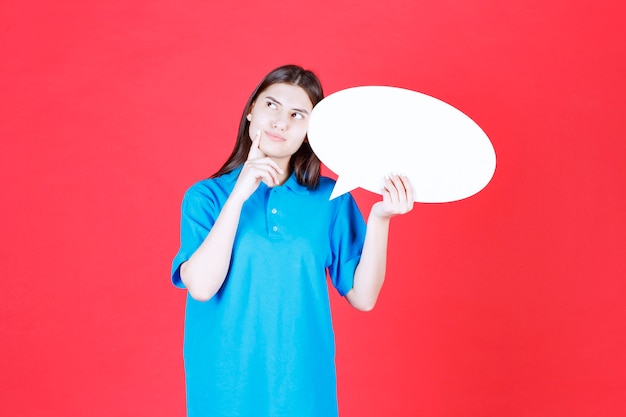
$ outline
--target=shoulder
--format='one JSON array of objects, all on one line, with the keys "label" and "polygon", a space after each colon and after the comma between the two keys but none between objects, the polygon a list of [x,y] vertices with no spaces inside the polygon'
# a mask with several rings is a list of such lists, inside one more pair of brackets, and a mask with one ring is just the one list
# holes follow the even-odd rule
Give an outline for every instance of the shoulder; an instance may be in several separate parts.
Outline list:
[{"label": "shoulder", "polygon": [[321,176],[318,186],[314,189],[309,189],[311,192],[321,198],[325,198],[328,200],[336,183],[334,179],[327,177]]},{"label": "shoulder", "polygon": [[233,188],[237,180],[241,168],[239,168],[228,173],[215,178],[209,178],[198,181],[188,188],[185,194],[196,195],[201,195],[214,192],[221,189],[227,189],[229,190]]},{"label": "shoulder", "polygon": [[186,190],[185,195],[185,199],[194,199],[206,197],[212,195],[216,190],[220,188],[217,179],[210,178],[198,181],[192,185]]},{"label": "shoulder", "polygon": [[189,203],[192,202],[211,201],[220,202],[226,199],[232,190],[239,174],[239,170],[236,170],[216,178],[210,178],[197,181],[186,190],[183,200]]},{"label": "shoulder", "polygon": [[319,184],[317,188],[313,192],[316,196],[316,197],[325,202],[336,210],[340,210],[342,208],[347,206],[356,205],[355,201],[350,192],[348,192],[337,197],[331,200],[330,197],[334,188],[336,184],[336,180],[325,176],[321,176]]}]

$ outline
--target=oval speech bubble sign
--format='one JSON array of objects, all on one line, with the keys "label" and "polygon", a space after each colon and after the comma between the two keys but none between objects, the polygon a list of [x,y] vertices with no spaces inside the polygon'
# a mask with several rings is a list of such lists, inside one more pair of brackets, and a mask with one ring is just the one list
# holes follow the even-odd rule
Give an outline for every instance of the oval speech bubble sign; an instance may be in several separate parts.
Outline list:
[{"label": "oval speech bubble sign", "polygon": [[330,199],[334,198],[358,187],[380,194],[384,176],[392,172],[405,173],[413,183],[416,202],[433,203],[457,201],[475,195],[488,184],[495,172],[496,158],[494,149],[488,137],[478,125],[462,112],[447,103],[428,95],[401,88],[381,86],[364,86],[341,90],[330,95],[317,104],[311,113],[308,130],[309,141],[315,153],[326,166],[339,176]]}]

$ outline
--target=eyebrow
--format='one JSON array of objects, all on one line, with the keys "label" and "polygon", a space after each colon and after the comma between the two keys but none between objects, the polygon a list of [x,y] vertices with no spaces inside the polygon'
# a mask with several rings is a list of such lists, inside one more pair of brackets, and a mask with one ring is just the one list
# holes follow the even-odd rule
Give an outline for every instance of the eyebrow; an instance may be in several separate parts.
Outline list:
[{"label": "eyebrow", "polygon": [[[276,99],[270,96],[266,96],[266,99],[268,99],[282,106],[282,103]],[[309,113],[308,111],[303,109],[293,108],[294,111],[303,113],[307,115],[309,115]]]}]

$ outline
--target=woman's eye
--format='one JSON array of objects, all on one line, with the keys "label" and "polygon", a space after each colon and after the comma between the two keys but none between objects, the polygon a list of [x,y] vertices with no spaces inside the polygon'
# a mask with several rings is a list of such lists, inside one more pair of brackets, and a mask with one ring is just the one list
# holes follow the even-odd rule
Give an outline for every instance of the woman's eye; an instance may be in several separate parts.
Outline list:
[{"label": "woman's eye", "polygon": [[276,104],[272,102],[268,102],[267,105],[268,108],[275,109],[277,108],[277,105]]},{"label": "woman's eye", "polygon": [[293,113],[292,116],[295,120],[296,119],[300,120],[304,118],[304,116],[300,113]]}]

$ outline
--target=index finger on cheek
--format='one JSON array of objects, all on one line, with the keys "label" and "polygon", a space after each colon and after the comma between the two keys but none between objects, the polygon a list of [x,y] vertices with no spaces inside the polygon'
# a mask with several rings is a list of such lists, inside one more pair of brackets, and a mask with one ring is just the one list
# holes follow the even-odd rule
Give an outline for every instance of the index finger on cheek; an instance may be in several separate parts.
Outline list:
[{"label": "index finger on cheek", "polygon": [[248,155],[248,159],[255,158],[256,158],[258,153],[260,144],[261,130],[259,129],[252,140],[252,144]]}]

